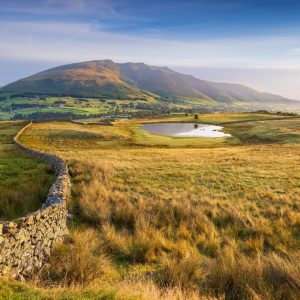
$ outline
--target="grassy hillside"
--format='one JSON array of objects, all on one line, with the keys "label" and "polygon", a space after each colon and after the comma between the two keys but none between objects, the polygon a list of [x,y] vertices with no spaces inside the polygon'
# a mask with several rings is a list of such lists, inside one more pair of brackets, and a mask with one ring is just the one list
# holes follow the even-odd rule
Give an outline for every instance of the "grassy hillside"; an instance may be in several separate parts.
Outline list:
[{"label": "grassy hillside", "polygon": [[[22,136],[22,141],[32,147],[58,153],[68,161],[73,183],[73,198],[70,209],[75,217],[70,225],[71,234],[64,244],[58,245],[48,266],[27,284],[18,284],[7,281],[2,283],[1,288],[13,297],[35,295],[43,299],[207,299],[213,296],[223,299],[298,299],[300,295],[299,237],[300,215],[300,119],[269,120],[269,115],[228,114],[224,115],[203,115],[203,121],[222,124],[234,137],[226,140],[215,140],[210,144],[201,139],[189,139],[183,148],[183,139],[172,138],[167,142],[157,135],[142,135],[137,120],[118,122],[114,126],[84,125],[64,122],[36,123]],[[176,121],[174,116],[168,121]]]},{"label": "grassy hillside", "polygon": [[117,65],[110,61],[103,61],[100,63],[94,62],[89,62],[69,65],[55,68],[36,74],[8,85],[1,89],[5,92],[13,92],[30,93],[73,96],[90,97],[113,97],[132,98],[145,96],[143,92],[133,86],[131,86],[120,80],[120,73]]},{"label": "grassy hillside", "polygon": [[55,177],[46,165],[26,155],[12,143],[13,136],[26,124],[23,122],[0,122],[0,200],[0,220],[10,220],[24,215],[39,208],[46,199],[49,189]]},{"label": "grassy hillside", "polygon": [[118,64],[108,60],[99,60],[66,65],[47,70],[9,84],[1,88],[1,92],[28,93],[61,96],[96,97],[122,99],[147,98],[151,97],[163,99],[168,98],[175,101],[181,100],[185,98],[197,99],[198,103],[204,103],[208,101],[213,101],[225,105],[229,104],[234,105],[252,104],[259,105],[267,104],[280,105],[297,105],[294,101],[275,95],[260,92],[242,85],[211,82],[199,79],[189,75],[185,75],[174,71],[166,67],[161,67],[151,66],[141,63],[130,63]]}]

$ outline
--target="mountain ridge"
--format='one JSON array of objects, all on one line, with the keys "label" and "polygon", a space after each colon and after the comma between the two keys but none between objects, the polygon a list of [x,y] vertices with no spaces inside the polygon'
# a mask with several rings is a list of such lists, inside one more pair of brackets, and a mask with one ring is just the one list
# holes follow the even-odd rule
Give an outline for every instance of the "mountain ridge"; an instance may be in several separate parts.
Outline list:
[{"label": "mountain ridge", "polygon": [[42,94],[63,95],[74,95],[82,97],[107,97],[118,98],[155,97],[159,98],[163,97],[192,98],[202,100],[213,100],[224,104],[241,103],[293,103],[297,101],[289,99],[270,93],[260,92],[252,88],[239,84],[215,82],[199,79],[191,75],[182,74],[167,67],[152,66],[142,63],[116,63],[111,60],[95,60],[64,65],[45,70],[14,82],[0,88],[0,92],[21,92]]}]

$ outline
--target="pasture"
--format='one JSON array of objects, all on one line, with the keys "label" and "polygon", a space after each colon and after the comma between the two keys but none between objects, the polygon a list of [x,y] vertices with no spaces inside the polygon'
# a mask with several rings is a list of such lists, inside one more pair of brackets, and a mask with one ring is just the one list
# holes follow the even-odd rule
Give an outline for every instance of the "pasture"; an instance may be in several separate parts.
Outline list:
[{"label": "pasture", "polygon": [[211,115],[199,115],[198,123],[221,124],[232,137],[219,139],[181,138],[156,135],[140,130],[140,124],[146,122],[174,121],[194,122],[193,116],[167,116],[160,119],[126,120],[115,122],[113,126],[85,125],[66,122],[42,122],[33,124],[21,137],[21,141],[31,147],[59,154],[68,162],[73,186],[72,200],[69,206],[73,219],[70,224],[70,237],[56,248],[48,265],[26,285],[4,282],[2,287],[14,295],[27,295],[34,293],[45,299],[127,299],[225,299],[298,299],[300,295],[300,234],[300,119],[260,114],[215,114]]},{"label": "pasture", "polygon": [[23,216],[29,212],[33,211],[40,207],[43,202],[46,198],[49,189],[54,179],[52,172],[46,165],[32,158],[25,154],[13,144],[12,140],[14,135],[27,123],[24,122],[0,122],[0,200],[0,220],[9,220]]}]

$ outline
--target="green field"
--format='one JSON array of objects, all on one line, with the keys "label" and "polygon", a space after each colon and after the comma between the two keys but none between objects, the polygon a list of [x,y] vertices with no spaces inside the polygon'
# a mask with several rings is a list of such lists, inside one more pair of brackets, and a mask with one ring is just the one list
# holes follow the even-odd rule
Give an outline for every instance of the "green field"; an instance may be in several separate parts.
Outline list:
[{"label": "green field", "polygon": [[25,284],[3,281],[0,291],[0,298],[6,299],[4,295],[10,295],[10,299],[36,298],[41,299],[256,299],[300,299],[300,235],[300,119],[266,114],[221,114],[201,115],[197,121],[201,123],[222,124],[224,131],[231,133],[233,137],[218,139],[186,138],[175,138],[150,134],[139,129],[141,122],[183,122],[194,121],[193,116],[175,115],[163,117],[159,119],[121,120],[110,126],[76,124],[68,122],[48,122],[34,123],[19,139],[31,147],[59,154],[68,161],[73,187],[72,200],[69,208],[74,217],[70,225],[70,237],[53,252],[49,265]]},{"label": "green field", "polygon": [[[98,118],[104,115],[119,115],[123,113],[130,114],[137,117],[146,116],[157,116],[162,114],[181,113],[191,113],[195,111],[199,113],[233,111],[244,111],[246,110],[253,111],[261,108],[256,106],[227,106],[216,101],[205,99],[194,99],[184,98],[180,99],[174,98],[168,99],[157,99],[152,97],[132,99],[125,99],[91,98],[47,96],[29,95],[6,93],[0,93],[0,120],[44,119],[67,119]],[[299,106],[289,106],[289,111],[295,112],[299,112]],[[276,113],[281,107],[274,107],[270,106],[269,109]],[[211,122],[218,122],[217,115]],[[206,123],[213,117],[207,117]],[[236,121],[240,117],[236,115]],[[225,121],[227,117],[222,117]],[[281,108],[285,111],[287,109]]]},{"label": "green field", "polygon": [[23,216],[27,213],[40,207],[45,200],[54,177],[52,173],[46,165],[26,155],[12,143],[13,136],[27,123],[23,122],[0,122],[0,200],[0,220],[9,220]]},{"label": "green field", "polygon": [[[9,93],[0,93],[0,120],[23,119],[30,118],[30,116],[35,119],[37,117],[32,114],[38,114],[43,115],[44,118],[54,118],[51,114],[56,113],[56,118],[73,119],[87,117],[92,117],[110,114],[114,115],[124,113],[135,113],[148,110],[159,111],[162,106],[169,109],[177,107],[171,103],[167,105],[159,102],[151,97],[144,100],[128,100],[92,98],[59,97],[49,96],[45,97],[37,96],[21,96]],[[185,105],[182,109],[191,107]]]}]

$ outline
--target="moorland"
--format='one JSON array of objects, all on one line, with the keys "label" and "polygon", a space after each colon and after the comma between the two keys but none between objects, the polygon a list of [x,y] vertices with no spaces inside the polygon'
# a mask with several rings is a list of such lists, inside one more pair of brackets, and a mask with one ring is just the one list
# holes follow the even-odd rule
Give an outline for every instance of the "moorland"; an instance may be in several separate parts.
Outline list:
[{"label": "moorland", "polygon": [[[158,118],[118,120],[109,125],[93,124],[80,120],[76,122],[56,121],[35,123],[24,132],[19,140],[29,147],[58,154],[68,162],[72,183],[72,196],[68,206],[73,217],[69,224],[70,235],[64,242],[56,246],[47,265],[39,272],[23,283],[2,279],[0,295],[3,299],[232,299],[300,299],[300,235],[300,118],[275,114],[253,113],[229,113],[224,114],[199,114],[196,120],[194,115],[188,114],[166,115]],[[195,122],[207,124],[220,124],[231,137],[214,139],[173,137],[157,135],[141,130],[141,123],[162,122]],[[24,165],[23,160],[30,160],[10,143],[13,134],[22,124],[18,122],[1,123],[2,129],[1,148],[10,147],[12,153],[16,151],[23,162],[15,166],[4,160],[3,168],[14,170]],[[41,163],[32,160],[29,171],[45,174],[45,178],[51,181],[52,176]],[[18,175],[20,180],[35,181],[35,177],[29,179],[23,169]],[[40,191],[31,190],[32,195],[41,195]],[[16,184],[10,183],[9,187],[13,190]],[[15,216],[11,213],[6,213],[7,218]],[[19,199],[16,194],[11,202]]]}]

